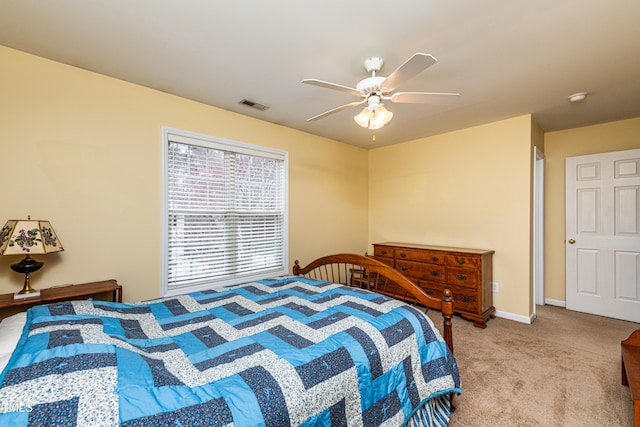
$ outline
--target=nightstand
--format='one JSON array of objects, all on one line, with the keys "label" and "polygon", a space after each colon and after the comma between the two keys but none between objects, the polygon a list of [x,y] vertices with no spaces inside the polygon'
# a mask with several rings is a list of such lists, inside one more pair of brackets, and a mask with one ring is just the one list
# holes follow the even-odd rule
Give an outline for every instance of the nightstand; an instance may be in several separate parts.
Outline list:
[{"label": "nightstand", "polygon": [[[41,289],[39,295],[31,298],[26,297],[18,299],[14,299],[14,293],[0,294],[0,310],[13,307],[18,309],[18,311],[24,311],[27,307],[23,307],[19,310],[19,306],[42,304],[64,300],[70,300],[87,299],[98,294],[112,292],[112,302],[122,302],[122,286],[118,284],[116,280],[107,280],[103,281],[80,284],[70,285]],[[0,318],[5,317],[0,314]]]}]

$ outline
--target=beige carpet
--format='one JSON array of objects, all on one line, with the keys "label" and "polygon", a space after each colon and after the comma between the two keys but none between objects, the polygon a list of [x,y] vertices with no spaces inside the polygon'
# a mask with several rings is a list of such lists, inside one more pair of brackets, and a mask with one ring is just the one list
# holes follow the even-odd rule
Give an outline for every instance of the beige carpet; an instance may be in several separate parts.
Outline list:
[{"label": "beige carpet", "polygon": [[[627,338],[633,330],[640,328],[640,324],[580,313],[553,306],[538,306],[537,319],[530,325],[500,318],[490,319],[486,329],[474,328],[472,323],[454,316],[454,350],[460,371],[463,394],[455,399],[456,408],[449,425],[453,427],[515,426],[632,426],[633,410],[629,389],[620,384],[620,341]],[[441,327],[440,313],[431,311],[428,315]]]}]

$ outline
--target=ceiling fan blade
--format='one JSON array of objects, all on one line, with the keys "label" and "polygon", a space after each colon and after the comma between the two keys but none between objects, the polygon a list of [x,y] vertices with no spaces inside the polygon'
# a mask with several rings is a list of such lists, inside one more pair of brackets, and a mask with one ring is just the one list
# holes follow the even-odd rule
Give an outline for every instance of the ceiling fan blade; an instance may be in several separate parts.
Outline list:
[{"label": "ceiling fan blade", "polygon": [[392,91],[403,83],[437,62],[437,61],[431,54],[416,53],[408,60],[389,75],[383,83],[387,93],[388,92]]},{"label": "ceiling fan blade", "polygon": [[310,118],[306,120],[309,121],[313,121],[318,120],[330,115],[346,109],[354,107],[358,105],[364,104],[367,100],[361,100],[363,101],[358,101],[343,105],[330,110]]},{"label": "ceiling fan blade", "polygon": [[342,85],[315,79],[303,79],[302,83],[313,85],[349,93],[354,95],[363,97],[364,96],[362,92],[354,88]]},{"label": "ceiling fan blade", "polygon": [[447,105],[452,104],[458,101],[460,94],[458,93],[445,93],[423,92],[397,92],[386,99],[390,99],[393,103],[414,103]]}]

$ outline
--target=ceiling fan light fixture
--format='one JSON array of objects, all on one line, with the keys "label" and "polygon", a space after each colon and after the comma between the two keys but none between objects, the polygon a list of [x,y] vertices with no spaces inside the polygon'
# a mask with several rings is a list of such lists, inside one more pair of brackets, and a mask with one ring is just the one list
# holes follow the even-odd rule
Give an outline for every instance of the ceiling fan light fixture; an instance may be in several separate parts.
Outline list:
[{"label": "ceiling fan light fixture", "polygon": [[355,122],[360,126],[366,128],[368,128],[370,123],[373,116],[373,112],[367,107],[365,107],[361,112],[354,117]]},{"label": "ceiling fan light fixture", "polygon": [[393,113],[386,109],[383,104],[380,104],[372,111],[369,106],[364,108],[359,114],[354,117],[355,122],[362,127],[374,130],[384,127],[393,117]]},{"label": "ceiling fan light fixture", "polygon": [[383,104],[380,104],[378,108],[374,112],[374,116],[372,122],[376,127],[368,127],[371,129],[378,129],[389,123],[393,117],[393,113],[386,109]]}]

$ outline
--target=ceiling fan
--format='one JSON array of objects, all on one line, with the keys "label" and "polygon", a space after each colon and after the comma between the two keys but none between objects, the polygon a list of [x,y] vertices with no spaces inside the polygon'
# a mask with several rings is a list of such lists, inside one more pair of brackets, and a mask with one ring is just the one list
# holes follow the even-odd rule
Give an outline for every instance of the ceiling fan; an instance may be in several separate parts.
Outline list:
[{"label": "ceiling fan", "polygon": [[360,126],[378,130],[390,121],[393,114],[384,107],[382,100],[388,100],[395,103],[451,104],[459,98],[459,93],[409,92],[393,92],[398,87],[438,61],[431,54],[416,53],[387,77],[377,76],[376,73],[380,71],[384,63],[382,58],[376,57],[369,58],[364,61],[364,67],[371,76],[358,82],[355,88],[315,79],[303,79],[303,83],[350,93],[360,98],[359,100],[337,107],[308,119],[308,122],[318,120],[343,110],[364,104],[368,105],[354,119]]}]

